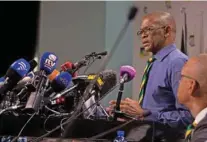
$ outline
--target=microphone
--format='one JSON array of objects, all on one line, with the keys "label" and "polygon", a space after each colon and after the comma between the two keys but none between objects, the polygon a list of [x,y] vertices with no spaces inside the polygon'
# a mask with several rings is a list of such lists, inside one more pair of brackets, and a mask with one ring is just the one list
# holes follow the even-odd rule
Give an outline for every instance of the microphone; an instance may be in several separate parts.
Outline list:
[{"label": "microphone", "polygon": [[126,82],[128,82],[132,80],[135,76],[136,75],[136,71],[132,66],[126,65],[125,66],[121,66],[120,71],[120,78],[121,76],[120,83],[122,84]]},{"label": "microphone", "polygon": [[57,64],[58,58],[54,53],[50,52],[45,52],[42,56],[40,60],[40,70],[45,72],[47,76],[48,75],[51,74],[55,69],[57,65],[55,64]]},{"label": "microphone", "polygon": [[85,56],[84,58],[77,62],[72,65],[73,70],[73,74],[74,73],[82,67],[88,65],[89,65],[88,60],[90,63],[90,59],[94,59],[92,60],[95,61],[95,59],[101,59],[101,56],[104,56],[108,54],[108,52],[106,51],[102,52],[99,53],[93,52]]},{"label": "microphone", "polygon": [[30,64],[24,59],[22,58],[18,60],[13,63],[7,71],[5,77],[3,78],[5,78],[3,86],[0,89],[0,96],[1,94],[0,100],[4,99],[3,98],[3,93],[4,95],[7,91],[11,91],[15,86],[18,82],[19,81],[27,74],[30,69]]},{"label": "microphone", "polygon": [[53,53],[49,52],[45,52],[42,56],[40,60],[40,74],[39,72],[40,79],[37,84],[36,89],[36,91],[31,93],[26,104],[25,109],[33,111],[38,112],[39,109],[41,105],[41,103],[43,99],[45,91],[46,91],[46,87],[47,87],[49,82],[47,81],[47,77],[44,75],[48,75],[50,74],[55,70],[58,59],[58,57]]},{"label": "microphone", "polygon": [[137,7],[133,6],[130,8],[130,10],[128,14],[128,21],[130,21],[134,19],[138,10]]},{"label": "microphone", "polygon": [[54,92],[58,93],[58,92],[62,91],[69,86],[69,85],[72,80],[72,76],[67,72],[62,72],[51,82],[51,86],[50,88],[46,90],[44,96],[46,97],[50,97],[48,96]]},{"label": "microphone", "polygon": [[[101,72],[99,77],[98,78],[96,82],[90,95],[91,96],[83,96],[84,98],[84,100],[88,100],[92,95],[94,95],[98,97],[103,97],[104,95],[105,94],[117,84],[117,75],[116,71],[110,70],[105,70]],[[97,76],[95,75],[88,75],[88,79],[91,80],[90,82]]]},{"label": "microphone", "polygon": [[36,66],[37,66],[37,63],[34,59],[29,61],[30,66],[30,70],[27,72],[29,72],[33,71]]},{"label": "microphone", "polygon": [[124,114],[121,112],[120,111],[120,105],[121,101],[124,88],[124,83],[130,81],[134,78],[136,74],[136,70],[131,66],[125,65],[127,66],[121,66],[120,71],[120,75],[121,77],[119,90],[118,94],[115,108],[114,113],[113,119],[116,121],[118,116],[119,117]]},{"label": "microphone", "polygon": [[75,66],[72,62],[68,61],[66,62],[65,63],[61,65],[61,71],[66,71],[72,75],[72,77],[76,77],[77,76],[77,72],[74,70],[80,65],[76,65],[79,63],[76,63]]},{"label": "microphone", "polygon": [[[84,113],[85,115],[92,114],[92,112],[93,108],[88,108],[100,98],[102,98],[106,96],[104,95],[114,87],[116,86],[117,82],[117,76],[115,71],[111,70],[105,70],[101,72],[101,77],[99,77],[97,81],[90,97],[90,98],[86,99],[88,98],[84,99],[87,101],[84,104],[84,108],[89,109]],[[95,78],[95,75],[89,75],[88,78],[89,79],[91,80]],[[103,85],[102,83],[103,81]]]},{"label": "microphone", "polygon": [[37,66],[37,62],[35,60],[31,60],[29,61],[30,67],[30,68],[27,75],[17,83],[17,84],[13,90],[19,91],[18,90],[23,88],[25,85],[25,84],[30,83],[33,81],[34,77],[35,76],[33,72],[32,72],[35,67]]}]

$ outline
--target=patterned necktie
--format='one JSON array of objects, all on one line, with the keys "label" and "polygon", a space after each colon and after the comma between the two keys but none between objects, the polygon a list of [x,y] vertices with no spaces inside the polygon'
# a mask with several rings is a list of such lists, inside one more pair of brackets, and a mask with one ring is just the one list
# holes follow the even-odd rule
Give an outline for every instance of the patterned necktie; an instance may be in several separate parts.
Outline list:
[{"label": "patterned necktie", "polygon": [[196,125],[195,120],[192,124],[188,125],[185,135],[185,139],[188,141],[192,140],[191,139],[192,132],[196,126],[197,124]]},{"label": "patterned necktie", "polygon": [[143,75],[141,84],[140,89],[139,98],[138,102],[139,100],[139,104],[141,104],[143,100],[145,92],[145,90],[147,83],[149,75],[149,73],[154,61],[156,60],[154,59],[156,58],[152,57],[148,59],[147,64],[144,70],[144,74]]}]

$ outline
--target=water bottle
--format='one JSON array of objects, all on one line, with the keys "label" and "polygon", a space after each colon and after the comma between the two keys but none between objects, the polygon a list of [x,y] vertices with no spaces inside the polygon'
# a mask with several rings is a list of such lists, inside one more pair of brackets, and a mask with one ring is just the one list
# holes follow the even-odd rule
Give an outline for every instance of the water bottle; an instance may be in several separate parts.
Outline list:
[{"label": "water bottle", "polygon": [[125,134],[125,132],[123,131],[117,131],[117,136],[114,140],[113,142],[127,142],[124,136]]},{"label": "water bottle", "polygon": [[27,137],[18,137],[20,138],[16,141],[19,142],[27,142]]}]

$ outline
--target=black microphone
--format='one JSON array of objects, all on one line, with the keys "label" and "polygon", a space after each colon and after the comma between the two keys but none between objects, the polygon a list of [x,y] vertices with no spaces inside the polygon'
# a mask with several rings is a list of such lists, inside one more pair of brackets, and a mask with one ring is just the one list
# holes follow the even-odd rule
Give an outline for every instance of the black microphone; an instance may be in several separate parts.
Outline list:
[{"label": "black microphone", "polygon": [[133,6],[130,8],[130,10],[128,14],[128,20],[130,21],[134,19],[138,10],[137,7]]}]

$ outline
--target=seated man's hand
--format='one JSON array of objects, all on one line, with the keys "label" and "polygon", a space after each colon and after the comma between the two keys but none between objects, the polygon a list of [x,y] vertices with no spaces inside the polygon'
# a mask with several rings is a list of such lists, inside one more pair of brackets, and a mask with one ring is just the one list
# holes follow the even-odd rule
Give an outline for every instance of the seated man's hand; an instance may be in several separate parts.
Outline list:
[{"label": "seated man's hand", "polygon": [[[120,109],[122,112],[134,117],[137,117],[142,118],[144,113],[144,111],[140,106],[138,102],[138,101],[133,100],[129,98],[125,98],[127,99],[122,100],[120,104]],[[116,102],[117,101],[113,100],[109,102],[110,106],[109,108],[111,111],[115,108],[116,104]]]}]

